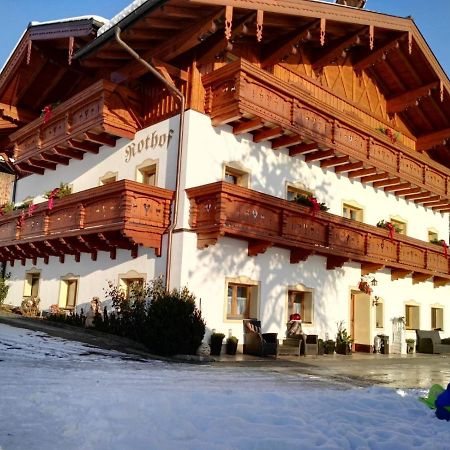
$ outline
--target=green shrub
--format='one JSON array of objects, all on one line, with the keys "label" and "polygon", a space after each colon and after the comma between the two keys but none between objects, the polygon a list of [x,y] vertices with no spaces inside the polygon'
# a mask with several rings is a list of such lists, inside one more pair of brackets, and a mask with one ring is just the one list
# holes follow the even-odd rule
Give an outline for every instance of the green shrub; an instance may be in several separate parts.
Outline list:
[{"label": "green shrub", "polygon": [[7,281],[10,277],[10,275],[9,273],[4,276],[5,277],[0,277],[0,307],[2,306],[7,296],[9,288],[9,283],[8,285]]},{"label": "green shrub", "polygon": [[150,350],[156,354],[164,355],[185,354],[194,354],[201,343],[205,333],[205,323],[201,316],[201,312],[195,307],[195,298],[186,287],[179,291],[175,289],[171,292],[161,292],[153,298],[148,308],[147,315],[147,323],[146,334],[144,342]]}]

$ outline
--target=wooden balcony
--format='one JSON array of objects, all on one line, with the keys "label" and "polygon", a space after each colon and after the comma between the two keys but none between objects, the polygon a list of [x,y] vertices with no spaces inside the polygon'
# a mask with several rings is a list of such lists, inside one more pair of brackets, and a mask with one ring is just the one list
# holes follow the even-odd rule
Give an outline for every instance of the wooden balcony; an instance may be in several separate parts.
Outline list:
[{"label": "wooden balcony", "polygon": [[22,174],[36,173],[43,174],[46,169],[55,170],[58,163],[68,165],[70,158],[81,159],[85,153],[97,153],[102,145],[114,147],[117,139],[121,137],[131,139],[140,127],[138,109],[139,100],[134,92],[104,80],[100,80],[69,100],[55,107],[48,118],[44,116],[31,122],[9,136],[13,155],[16,166]]},{"label": "wooden balcony", "polygon": [[411,275],[414,283],[433,280],[436,288],[450,282],[449,264],[442,247],[395,233],[391,240],[387,230],[320,211],[313,215],[312,210],[301,205],[224,182],[218,182],[189,189],[187,193],[191,203],[190,224],[198,236],[198,248],[203,248],[215,244],[221,236],[228,236],[248,241],[248,256],[254,256],[265,251],[272,246],[290,249],[290,263],[297,263],[305,260],[311,255],[315,254],[327,257],[327,269],[331,270],[340,267],[345,263],[352,261],[361,263],[362,274],[372,273],[385,268],[391,269],[392,279],[399,279]]},{"label": "wooden balcony", "polygon": [[211,117],[214,125],[225,124],[231,125],[235,134],[252,133],[254,142],[271,141],[273,149],[288,148],[291,156],[304,155],[306,163],[319,162],[322,168],[334,168],[336,172],[365,183],[372,183],[374,187],[440,212],[450,212],[450,170],[399,142],[393,142],[385,135],[351,115],[331,106],[333,98],[327,102],[321,101],[299,85],[288,83],[241,59],[203,76],[202,80],[206,90],[205,110]]},{"label": "wooden balcony", "polygon": [[61,199],[56,199],[52,210],[48,208],[48,202],[38,204],[30,216],[27,210],[10,212],[0,218],[0,261],[10,261],[13,265],[15,260],[21,260],[24,265],[26,259],[42,258],[47,264],[49,256],[58,256],[63,262],[65,255],[75,255],[75,260],[80,261],[80,253],[90,253],[93,260],[96,260],[98,251],[108,251],[114,260],[117,248],[131,250],[132,256],[136,258],[139,245],[155,249],[156,256],[160,256],[162,235],[170,224],[170,210],[174,192],[127,180],[122,180],[116,182],[70,195]]}]

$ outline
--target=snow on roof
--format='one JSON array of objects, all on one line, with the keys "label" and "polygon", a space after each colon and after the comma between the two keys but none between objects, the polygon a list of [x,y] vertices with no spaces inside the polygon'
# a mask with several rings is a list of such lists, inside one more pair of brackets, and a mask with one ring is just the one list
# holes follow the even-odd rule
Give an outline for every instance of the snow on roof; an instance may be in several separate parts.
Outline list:
[{"label": "snow on roof", "polygon": [[105,24],[109,21],[108,20],[100,16],[94,15],[85,15],[83,16],[79,16],[67,18],[53,20],[41,22],[35,21],[31,21],[29,24],[28,28],[30,27],[42,25],[56,24],[61,23],[79,21],[92,19],[98,22]]},{"label": "snow on roof", "polygon": [[133,12],[142,5],[149,0],[134,0],[131,4],[126,7],[112,18],[109,22],[105,23],[97,32],[97,36],[101,35],[118,23],[127,16]]}]

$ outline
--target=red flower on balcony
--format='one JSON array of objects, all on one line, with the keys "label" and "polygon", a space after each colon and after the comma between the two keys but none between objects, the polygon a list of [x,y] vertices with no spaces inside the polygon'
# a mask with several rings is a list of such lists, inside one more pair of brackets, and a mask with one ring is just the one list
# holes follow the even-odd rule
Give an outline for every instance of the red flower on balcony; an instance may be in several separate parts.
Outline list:
[{"label": "red flower on balcony", "polygon": [[393,130],[389,128],[380,126],[381,127],[376,128],[377,131],[379,131],[385,135],[390,139],[392,143],[396,143],[399,139],[400,137],[400,133]]}]

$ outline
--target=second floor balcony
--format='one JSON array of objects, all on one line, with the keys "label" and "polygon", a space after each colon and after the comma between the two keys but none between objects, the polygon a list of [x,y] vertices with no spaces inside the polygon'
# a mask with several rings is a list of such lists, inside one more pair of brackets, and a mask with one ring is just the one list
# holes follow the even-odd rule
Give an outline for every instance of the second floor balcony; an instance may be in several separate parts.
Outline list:
[{"label": "second floor balcony", "polygon": [[136,94],[128,89],[116,85],[105,80],[100,80],[86,89],[65,102],[53,107],[49,106],[47,112],[41,117],[31,122],[9,136],[16,167],[23,176],[30,173],[44,174],[45,170],[55,170],[58,164],[67,165],[70,159],[82,159],[85,153],[98,153],[102,145],[114,147],[118,138],[125,138],[132,139],[140,126],[139,115],[139,100]]},{"label": "second floor balcony", "polygon": [[191,203],[190,225],[197,234],[199,248],[204,248],[217,242],[221,236],[228,236],[248,241],[248,256],[255,256],[273,246],[290,250],[290,263],[298,263],[315,254],[326,257],[326,266],[329,271],[342,266],[351,261],[360,263],[363,275],[386,268],[391,269],[391,279],[404,278],[410,274],[414,283],[433,280],[435,288],[450,283],[449,262],[441,246],[422,241],[395,233],[392,237],[387,230],[320,211],[314,212],[310,208],[285,200],[225,182],[218,182],[188,189],[187,193]]},{"label": "second floor balcony", "polygon": [[204,76],[202,80],[206,91],[205,110],[210,116],[214,125],[227,124],[233,126],[233,134],[252,133],[254,142],[270,141],[274,150],[288,148],[290,156],[303,155],[308,163],[317,162],[323,169],[334,169],[338,173],[358,180],[362,183],[372,183],[372,186],[439,212],[450,212],[450,170],[405,145],[394,137],[380,132],[385,124],[372,120],[369,124],[339,108],[340,100],[327,92],[327,103],[301,86],[286,82],[244,60],[240,59]]},{"label": "second floor balcony", "polygon": [[39,203],[31,210],[14,211],[0,216],[0,261],[10,261],[21,260],[43,258],[47,263],[49,256],[56,256],[63,260],[66,255],[74,255],[76,260],[80,261],[80,253],[90,253],[92,258],[96,260],[98,251],[108,251],[114,260],[117,248],[131,250],[133,258],[137,256],[138,246],[154,248],[157,256],[161,255],[162,237],[170,223],[170,214],[173,191],[146,185],[128,180],[122,180],[113,183],[69,195],[61,199],[56,199],[52,208],[48,202]]}]

